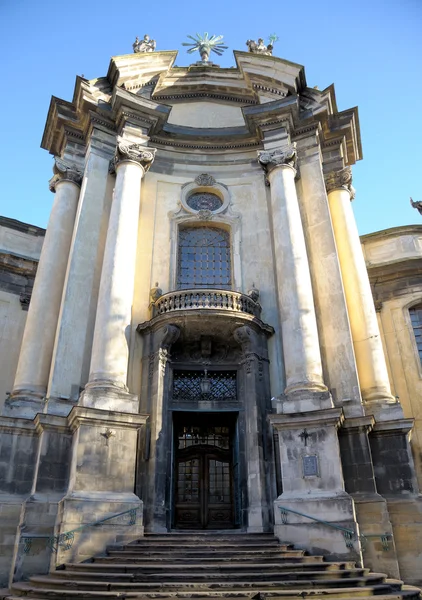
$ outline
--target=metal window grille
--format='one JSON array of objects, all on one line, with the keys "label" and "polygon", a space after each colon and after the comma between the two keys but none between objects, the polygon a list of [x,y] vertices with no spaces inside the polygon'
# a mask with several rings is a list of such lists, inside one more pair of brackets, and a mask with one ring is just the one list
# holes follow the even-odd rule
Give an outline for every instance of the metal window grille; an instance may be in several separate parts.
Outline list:
[{"label": "metal window grille", "polygon": [[209,227],[188,227],[180,230],[179,236],[177,289],[209,288],[214,289],[231,289],[231,266],[230,233],[222,229]]},{"label": "metal window grille", "polygon": [[188,206],[194,210],[205,210],[214,211],[219,209],[222,205],[222,201],[216,194],[204,192],[193,193],[188,199],[187,202]]},{"label": "metal window grille", "polygon": [[219,371],[211,372],[208,371],[207,376],[209,380],[209,393],[204,393],[201,386],[205,375],[203,371],[181,371],[175,370],[173,373],[173,402],[197,402],[198,400],[219,401],[236,401],[237,395],[236,372],[223,372]]},{"label": "metal window grille", "polygon": [[417,348],[418,349],[419,357],[422,363],[422,304],[412,307],[409,311],[410,316],[414,334]]}]

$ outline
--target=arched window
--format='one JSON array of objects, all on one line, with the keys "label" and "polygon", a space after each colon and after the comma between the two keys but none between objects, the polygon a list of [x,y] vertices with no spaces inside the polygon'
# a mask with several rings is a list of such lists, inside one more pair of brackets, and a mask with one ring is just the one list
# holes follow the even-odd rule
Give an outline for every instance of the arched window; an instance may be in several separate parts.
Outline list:
[{"label": "arched window", "polygon": [[179,230],[178,257],[177,288],[182,289],[209,288],[216,289],[231,289],[231,267],[230,234],[226,230],[214,227],[199,226],[201,227],[187,227]]},{"label": "arched window", "polygon": [[418,351],[421,362],[422,364],[422,303],[409,309],[409,312]]}]

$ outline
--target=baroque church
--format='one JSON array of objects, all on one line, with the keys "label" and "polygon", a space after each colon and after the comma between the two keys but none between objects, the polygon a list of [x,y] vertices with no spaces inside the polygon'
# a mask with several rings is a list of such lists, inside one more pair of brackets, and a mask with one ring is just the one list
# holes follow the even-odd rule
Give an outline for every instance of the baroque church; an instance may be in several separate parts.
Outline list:
[{"label": "baroque church", "polygon": [[52,97],[41,144],[55,159],[49,186],[54,198],[47,230],[1,216],[0,220],[0,586],[12,586],[12,597],[58,598],[45,590],[41,596],[20,582],[70,562],[76,566],[105,553],[108,546],[155,539],[157,545],[179,534],[180,544],[195,539],[263,540],[265,535],[314,555],[415,584],[422,583],[422,303],[422,224],[398,227],[359,237],[353,207],[352,167],[362,156],[358,109],[337,107],[334,85],[322,90],[307,87],[304,67],[273,55],[273,45],[248,40],[247,51],[234,51],[235,67],[221,68],[210,60],[210,51],[223,52],[221,36],[203,36],[190,45],[202,58],[187,67],[174,66],[177,52],[157,50],[154,39],[136,39],[133,53],[111,58],[107,74],[91,80],[77,77],[72,101]]}]

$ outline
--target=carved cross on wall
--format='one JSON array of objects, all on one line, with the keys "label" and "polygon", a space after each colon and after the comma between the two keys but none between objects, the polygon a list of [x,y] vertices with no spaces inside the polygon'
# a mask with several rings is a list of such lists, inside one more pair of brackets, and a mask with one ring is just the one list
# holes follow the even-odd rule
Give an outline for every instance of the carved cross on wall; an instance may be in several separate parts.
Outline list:
[{"label": "carved cross on wall", "polygon": [[305,428],[299,435],[299,436],[302,440],[303,441],[305,446],[307,446],[307,441],[310,436],[310,435]]}]

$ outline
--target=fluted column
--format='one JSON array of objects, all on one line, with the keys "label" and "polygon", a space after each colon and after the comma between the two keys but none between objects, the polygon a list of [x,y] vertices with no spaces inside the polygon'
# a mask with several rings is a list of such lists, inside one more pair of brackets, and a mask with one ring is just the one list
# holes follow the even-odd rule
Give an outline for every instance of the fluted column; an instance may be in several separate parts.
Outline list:
[{"label": "fluted column", "polygon": [[[156,150],[139,145],[120,141],[110,168],[116,172],[116,181],[107,234],[98,301],[89,378],[87,389],[100,388],[109,388],[119,391],[127,391],[126,385],[129,351],[131,316],[134,286],[141,185],[142,178],[153,162]],[[101,402],[95,405],[102,406]]]},{"label": "fluted column", "polygon": [[53,170],[55,174],[49,183],[50,190],[56,193],[45,236],[27,318],[13,390],[6,408],[21,416],[32,416],[39,411],[40,403],[46,392],[63,287],[80,191],[81,174],[75,165],[69,165],[56,157]]},{"label": "fluted column", "polygon": [[282,333],[286,378],[285,394],[302,391],[328,391],[323,381],[322,367],[313,297],[307,253],[295,184],[296,168],[296,149],[294,145],[282,149],[260,152],[258,158],[259,162],[266,172],[271,190],[271,205],[275,263],[277,278],[277,286]]},{"label": "fluted column", "polygon": [[390,384],[370,284],[351,202],[354,197],[354,190],[352,186],[352,176],[350,167],[329,173],[326,177],[326,183],[330,208],[342,275],[353,341],[362,396],[364,401],[377,401],[396,402],[391,394]]}]

